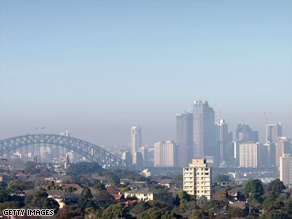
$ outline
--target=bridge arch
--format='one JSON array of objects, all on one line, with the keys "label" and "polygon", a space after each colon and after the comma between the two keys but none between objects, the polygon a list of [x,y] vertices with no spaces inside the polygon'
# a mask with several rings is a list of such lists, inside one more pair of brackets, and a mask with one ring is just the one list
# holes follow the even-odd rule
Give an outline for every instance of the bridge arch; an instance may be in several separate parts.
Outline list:
[{"label": "bridge arch", "polygon": [[108,167],[124,167],[125,163],[123,159],[114,155],[109,152],[98,146],[83,140],[76,138],[68,136],[59,135],[51,134],[28,134],[26,135],[13,137],[1,140],[0,143],[0,157],[7,153],[21,148],[26,146],[44,144],[49,145],[53,145],[70,149],[79,154],[87,158],[88,160],[99,163],[100,165]]}]

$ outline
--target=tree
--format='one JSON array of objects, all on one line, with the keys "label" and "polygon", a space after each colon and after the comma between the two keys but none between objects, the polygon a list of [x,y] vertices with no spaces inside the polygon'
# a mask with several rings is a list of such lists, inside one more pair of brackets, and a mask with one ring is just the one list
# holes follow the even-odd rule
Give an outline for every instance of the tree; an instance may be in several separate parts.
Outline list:
[{"label": "tree", "polygon": [[105,190],[103,190],[99,192],[95,197],[95,202],[96,206],[102,209],[106,209],[109,206],[113,204],[115,204],[115,198],[111,195]]},{"label": "tree", "polygon": [[161,189],[159,190],[157,195],[158,201],[165,202],[167,203],[169,201],[171,193],[170,195],[169,190],[168,188],[163,188],[165,189]]},{"label": "tree", "polygon": [[201,196],[197,201],[197,204],[203,209],[209,208],[208,207],[208,201],[206,197],[205,196]]},{"label": "tree", "polygon": [[33,189],[33,183],[29,181],[24,180],[20,180],[16,179],[17,180],[12,180],[8,185],[7,187],[10,191],[15,193],[16,192],[22,191],[24,190]]},{"label": "tree", "polygon": [[277,179],[273,181],[268,184],[268,188],[267,189],[268,191],[272,191],[276,193],[277,193],[277,197],[279,193],[286,188],[283,183],[283,182],[278,179]]},{"label": "tree", "polygon": [[247,212],[238,207],[232,207],[228,208],[228,217],[233,218],[239,217],[243,217],[244,218],[247,214]]},{"label": "tree", "polygon": [[188,201],[190,201],[190,195],[186,193],[186,192],[182,190],[183,191],[180,191],[177,193],[178,197],[180,200],[185,199]]},{"label": "tree", "polygon": [[253,180],[251,180],[247,182],[247,183],[242,191],[242,192],[248,199],[250,201],[254,200],[260,203],[262,202],[262,196],[264,192],[264,189],[261,181],[257,179]]},{"label": "tree", "polygon": [[26,209],[27,208],[34,208],[43,209],[45,208],[50,209],[54,209],[56,213],[57,212],[59,208],[59,204],[54,199],[48,198],[48,194],[43,190],[39,190],[33,194],[26,197],[24,201]]},{"label": "tree", "polygon": [[136,202],[131,208],[130,212],[135,216],[136,216],[144,211],[149,210],[147,209],[151,208],[151,206],[148,202],[140,201],[141,202]]},{"label": "tree", "polygon": [[106,190],[105,185],[102,183],[97,183],[97,184],[93,186],[93,188],[99,190],[99,191]]},{"label": "tree", "polygon": [[194,211],[189,217],[188,219],[215,219],[215,217],[213,213],[209,211],[205,211],[201,209]]},{"label": "tree", "polygon": [[124,206],[120,204],[112,204],[114,205],[110,205],[107,209],[103,211],[102,216],[103,219],[122,218],[132,218],[129,214],[129,213],[128,209]]},{"label": "tree", "polygon": [[223,182],[230,181],[230,179],[228,175],[221,174],[223,175],[218,175],[213,178],[212,182],[214,183],[218,183]]},{"label": "tree", "polygon": [[2,203],[7,202],[11,200],[11,197],[9,193],[6,189],[0,188],[0,203]]},{"label": "tree", "polygon": [[179,215],[177,215],[173,212],[163,209],[157,208],[158,207],[153,207],[139,214],[138,213],[137,219],[167,219],[176,218],[180,218]]},{"label": "tree", "polygon": [[84,187],[78,200],[78,203],[83,209],[91,207],[95,207],[92,194],[89,188],[88,187]]},{"label": "tree", "polygon": [[102,168],[98,163],[94,162],[80,162],[78,163],[73,163],[68,167],[66,171],[68,175],[73,175],[83,174],[92,173],[100,173],[102,172]]},{"label": "tree", "polygon": [[49,190],[62,190],[62,188],[54,184],[54,181],[50,181],[47,186],[46,189]]},{"label": "tree", "polygon": [[[56,219],[69,219],[79,217],[83,215],[83,212],[81,207],[77,205],[65,205],[64,207],[60,209],[56,215],[53,217]],[[82,216],[81,218],[83,218]]]},{"label": "tree", "polygon": [[122,188],[120,192],[120,194],[124,195],[123,194],[127,191],[130,191],[131,190],[128,186],[123,188]]},{"label": "tree", "polygon": [[72,192],[76,191],[77,189],[75,187],[69,186],[70,187],[65,187],[65,191]]}]

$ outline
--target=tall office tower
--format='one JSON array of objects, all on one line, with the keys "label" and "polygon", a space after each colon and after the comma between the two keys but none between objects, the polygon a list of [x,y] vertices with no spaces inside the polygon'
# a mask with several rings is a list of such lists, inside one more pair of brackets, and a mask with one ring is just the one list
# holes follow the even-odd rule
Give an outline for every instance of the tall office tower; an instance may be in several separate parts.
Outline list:
[{"label": "tall office tower", "polygon": [[167,141],[163,142],[159,142],[155,143],[154,148],[154,167],[173,167],[177,166],[177,144],[176,144],[172,141]]},{"label": "tall office tower", "polygon": [[290,154],[284,154],[283,157],[280,157],[280,179],[284,184],[285,185],[291,185],[292,183],[292,156],[291,158]]},{"label": "tall office tower", "polygon": [[141,168],[143,167],[143,158],[141,152],[135,152],[133,156],[133,165],[137,165],[135,166]]},{"label": "tall office tower", "polygon": [[239,124],[237,127],[236,131],[236,135],[237,141],[249,142],[258,142],[258,131],[252,131],[252,129],[246,124]]},{"label": "tall office tower", "polygon": [[240,164],[239,162],[240,167],[250,167],[254,168],[258,167],[259,163],[259,144],[257,143],[243,143],[239,145],[239,150],[240,156],[239,154],[240,160]]},{"label": "tall office tower", "polygon": [[215,140],[216,136],[215,131],[215,127],[214,120],[215,116],[213,108],[209,107],[208,102],[209,101],[194,101],[193,110],[193,158],[200,158],[198,159],[204,158],[204,156],[215,156],[219,153],[216,149],[216,145]]},{"label": "tall office tower", "polygon": [[148,149],[144,147],[140,147],[142,148],[139,148],[139,152],[141,153],[143,160],[143,165],[144,167],[148,167]]},{"label": "tall office tower", "polygon": [[178,166],[182,167],[188,165],[188,163],[191,163],[193,156],[193,115],[190,113],[183,113],[181,114],[176,114],[177,130],[177,134],[178,154]]},{"label": "tall office tower", "polygon": [[195,195],[197,201],[199,197],[204,196],[209,200],[211,199],[211,187],[212,169],[211,167],[207,167],[206,160],[204,159],[193,159],[191,164],[190,162],[189,167],[187,167],[183,168],[183,191],[184,191],[191,195]]},{"label": "tall office tower", "polygon": [[225,123],[224,119],[222,119],[219,121],[220,122],[215,124],[216,132],[216,146],[219,150],[219,158],[220,163],[227,162],[228,160],[228,147],[227,149],[228,144],[232,141],[232,133],[228,132],[228,124]]},{"label": "tall office tower", "polygon": [[266,143],[271,143],[276,141],[278,137],[282,137],[282,126],[281,122],[277,122],[279,123],[270,124],[266,124]]},{"label": "tall office tower", "polygon": [[276,142],[276,164],[279,168],[280,164],[280,157],[283,157],[284,154],[291,154],[291,139],[286,137],[279,137]]},{"label": "tall office tower", "polygon": [[140,147],[142,146],[142,139],[141,128],[140,128],[136,126],[135,126],[131,128],[131,152],[133,157],[134,153],[138,152]]},{"label": "tall office tower", "polygon": [[267,146],[268,150],[268,166],[273,167],[271,166],[276,166],[276,150],[275,143],[267,143],[263,145]]},{"label": "tall office tower", "polygon": [[129,167],[132,165],[132,156],[130,152],[124,152],[122,156],[122,159],[125,160],[126,166]]}]

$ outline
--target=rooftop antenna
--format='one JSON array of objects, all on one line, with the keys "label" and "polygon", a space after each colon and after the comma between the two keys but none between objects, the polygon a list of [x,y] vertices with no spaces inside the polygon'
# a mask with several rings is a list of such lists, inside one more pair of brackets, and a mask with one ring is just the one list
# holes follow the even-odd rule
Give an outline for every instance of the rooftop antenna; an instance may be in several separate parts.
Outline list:
[{"label": "rooftop antenna", "polygon": [[265,120],[266,125],[268,122],[267,121],[267,117],[266,112],[264,112]]}]

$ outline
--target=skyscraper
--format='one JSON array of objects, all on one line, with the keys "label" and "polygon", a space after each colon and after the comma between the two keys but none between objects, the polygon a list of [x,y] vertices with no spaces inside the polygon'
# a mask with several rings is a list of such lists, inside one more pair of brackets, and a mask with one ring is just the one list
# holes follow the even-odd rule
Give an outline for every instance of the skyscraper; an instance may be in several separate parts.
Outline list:
[{"label": "skyscraper", "polygon": [[187,166],[189,162],[190,163],[191,163],[193,156],[193,115],[190,113],[184,113],[180,114],[176,114],[177,128],[177,134],[178,154],[178,165],[182,167]]},{"label": "skyscraper", "polygon": [[277,122],[279,123],[270,124],[266,124],[266,143],[272,143],[276,141],[278,137],[281,137],[282,135],[282,126],[281,122]]},{"label": "skyscraper", "polygon": [[292,184],[292,156],[291,158],[290,154],[283,154],[283,157],[280,157],[280,180],[286,185]]},{"label": "skyscraper", "polygon": [[219,153],[218,153],[220,160],[219,158],[220,163],[225,162],[229,159],[226,159],[229,157],[227,147],[229,142],[230,143],[232,140],[232,133],[228,132],[228,124],[225,123],[224,119],[222,119],[218,122],[220,123],[216,123],[216,143],[217,151],[219,148]]},{"label": "skyscraper", "polygon": [[213,108],[209,107],[208,102],[209,101],[194,101],[193,110],[193,158],[197,158],[201,159],[205,156],[215,156],[217,151],[216,152],[215,141],[215,123],[214,125],[215,116]]},{"label": "skyscraper", "polygon": [[142,139],[141,128],[140,128],[136,126],[135,126],[131,128],[131,153],[133,157],[136,152],[139,152],[139,149],[142,145]]},{"label": "skyscraper", "polygon": [[244,124],[238,124],[236,131],[236,135],[237,141],[248,142],[258,142],[258,133],[257,131],[253,131],[249,126],[250,125]]},{"label": "skyscraper", "polygon": [[155,143],[154,148],[154,166],[157,167],[173,167],[177,166],[177,145],[172,141],[167,141],[163,142],[159,142]]},{"label": "skyscraper", "polygon": [[279,168],[280,164],[280,157],[283,157],[285,153],[286,154],[291,154],[291,139],[286,137],[279,137],[276,142],[276,164]]},{"label": "skyscraper", "polygon": [[246,167],[246,168],[250,167],[254,168],[258,167],[259,163],[259,144],[257,143],[242,143],[244,144],[240,144],[239,148],[240,158],[240,167]]}]

